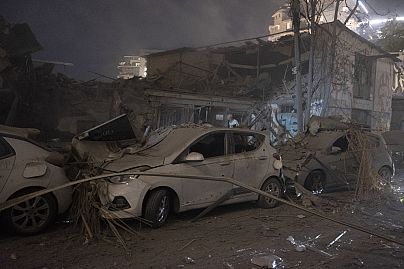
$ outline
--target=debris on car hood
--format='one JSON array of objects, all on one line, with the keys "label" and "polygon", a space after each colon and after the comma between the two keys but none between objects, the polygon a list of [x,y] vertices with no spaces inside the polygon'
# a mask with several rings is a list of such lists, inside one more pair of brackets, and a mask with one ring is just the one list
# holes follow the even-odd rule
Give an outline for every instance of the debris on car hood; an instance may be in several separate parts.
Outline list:
[{"label": "debris on car hood", "polygon": [[[165,164],[174,152],[184,146],[188,140],[192,139],[197,134],[203,130],[212,127],[205,125],[190,124],[158,129],[150,132],[146,129],[145,133],[140,136],[140,132],[133,122],[129,120],[129,116],[124,114],[116,118],[82,133],[72,139],[72,154],[77,161],[90,163],[94,166],[110,171],[119,172],[140,167],[148,167],[150,168]],[[118,125],[118,128],[113,127]]]}]

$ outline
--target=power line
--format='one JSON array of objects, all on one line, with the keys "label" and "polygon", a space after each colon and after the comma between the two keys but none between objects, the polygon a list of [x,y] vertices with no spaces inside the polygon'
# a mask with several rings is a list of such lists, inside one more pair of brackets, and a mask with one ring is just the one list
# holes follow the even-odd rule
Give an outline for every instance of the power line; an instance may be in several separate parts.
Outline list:
[{"label": "power line", "polygon": [[[252,37],[241,39],[224,42],[207,45],[198,47],[195,47],[195,49],[209,48],[212,47],[234,43],[242,42],[246,41],[255,40],[268,37],[275,36],[288,33],[293,33],[293,30],[287,30],[274,34],[268,34],[260,36]],[[304,28],[305,29],[300,29],[302,30],[306,29]]]}]

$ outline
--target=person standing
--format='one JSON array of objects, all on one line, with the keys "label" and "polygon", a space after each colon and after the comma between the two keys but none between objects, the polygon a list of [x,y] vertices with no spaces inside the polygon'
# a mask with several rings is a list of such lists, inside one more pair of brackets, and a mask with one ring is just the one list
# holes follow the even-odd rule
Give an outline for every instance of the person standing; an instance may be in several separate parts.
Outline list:
[{"label": "person standing", "polygon": [[239,127],[239,122],[235,119],[234,119],[232,114],[228,114],[227,117],[227,125],[226,127],[230,128]]}]

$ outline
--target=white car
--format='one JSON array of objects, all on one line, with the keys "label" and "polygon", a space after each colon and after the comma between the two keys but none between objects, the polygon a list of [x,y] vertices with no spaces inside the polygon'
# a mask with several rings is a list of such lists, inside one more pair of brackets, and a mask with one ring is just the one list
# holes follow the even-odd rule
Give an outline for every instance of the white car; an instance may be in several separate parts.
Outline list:
[{"label": "white car", "polygon": [[[63,170],[64,169],[51,163],[57,164],[54,157],[56,155],[28,138],[30,129],[13,128],[5,126],[0,126],[0,204],[10,199],[36,191],[61,185],[68,182]],[[42,231],[55,220],[57,214],[63,213],[69,208],[72,197],[72,188],[65,188],[58,191],[40,196],[19,204],[9,209],[0,212],[1,219],[8,228],[13,232],[24,235],[29,235],[38,233]]]},{"label": "white car", "polygon": [[[98,138],[94,141],[86,134],[75,138],[73,142],[73,152],[77,159],[85,159],[89,157],[92,163],[102,163],[103,173],[119,172],[142,171],[178,174],[185,175],[197,175],[232,178],[280,197],[284,191],[284,185],[281,174],[282,163],[276,151],[270,144],[269,137],[264,133],[250,130],[200,127],[178,127],[167,129],[163,132],[151,137],[145,145],[137,150],[133,150],[128,147],[124,148],[120,142],[104,141]],[[105,207],[110,210],[112,216],[116,218],[123,218],[142,217],[150,221],[153,227],[160,227],[165,223],[170,212],[179,212],[209,206],[231,190],[233,195],[225,204],[256,200],[260,206],[267,208],[276,206],[278,202],[274,200],[262,197],[226,182],[207,181],[194,179],[172,178],[157,176],[135,176],[115,176],[109,178],[104,190],[100,192],[101,200]],[[103,132],[108,134],[112,132]]]}]

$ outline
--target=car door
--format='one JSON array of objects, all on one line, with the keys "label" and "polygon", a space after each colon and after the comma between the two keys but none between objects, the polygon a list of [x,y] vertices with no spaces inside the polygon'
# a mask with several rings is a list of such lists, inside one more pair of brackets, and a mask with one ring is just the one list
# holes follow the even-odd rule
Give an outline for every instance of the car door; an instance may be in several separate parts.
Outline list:
[{"label": "car door", "polygon": [[9,143],[7,143],[3,137],[0,137],[0,192],[2,191],[6,183],[13,168],[15,161],[15,153],[13,149]]},{"label": "car door", "polygon": [[[271,156],[264,142],[265,140],[265,136],[257,133],[234,131],[232,133],[231,154],[233,161],[234,159],[235,167],[234,178],[237,180],[253,187],[259,188],[265,177],[271,164],[270,165]],[[235,194],[243,194],[249,192],[244,189],[236,186],[234,186]]]},{"label": "car door", "polygon": [[[333,170],[338,174],[342,175],[347,182],[341,182],[341,180],[328,181],[328,187],[338,187],[344,185],[347,183],[351,184],[355,183],[357,178],[358,172],[358,164],[354,154],[349,150],[349,141],[346,135],[340,135],[332,144],[328,150],[327,156],[325,158],[326,163],[328,163],[331,170]],[[333,177],[332,176],[327,178]]]},{"label": "car door", "polygon": [[[198,139],[189,146],[179,157],[178,164],[174,165],[174,170],[185,175],[196,175],[220,177],[233,177],[234,169],[234,162],[231,157],[227,154],[228,150],[228,135],[223,131],[210,133]],[[196,179],[184,179],[182,182],[182,189],[183,207],[200,207],[209,204],[218,200],[219,198],[232,189],[232,184],[224,182],[200,180]],[[185,157],[191,152],[203,154],[204,160],[198,161],[185,162]]]}]

